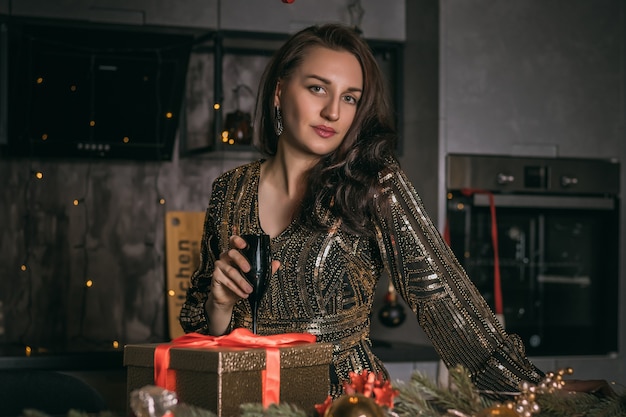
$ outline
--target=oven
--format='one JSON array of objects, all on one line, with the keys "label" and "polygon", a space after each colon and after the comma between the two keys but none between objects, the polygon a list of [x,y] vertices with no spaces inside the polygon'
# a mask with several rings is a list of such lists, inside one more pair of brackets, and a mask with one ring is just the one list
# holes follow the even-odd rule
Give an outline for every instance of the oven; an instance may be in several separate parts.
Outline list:
[{"label": "oven", "polygon": [[447,202],[445,235],[451,247],[473,281],[495,312],[503,316],[506,331],[522,336],[529,356],[600,355],[616,352],[618,347],[619,205],[619,163],[607,160],[463,155],[448,155],[446,173]]}]

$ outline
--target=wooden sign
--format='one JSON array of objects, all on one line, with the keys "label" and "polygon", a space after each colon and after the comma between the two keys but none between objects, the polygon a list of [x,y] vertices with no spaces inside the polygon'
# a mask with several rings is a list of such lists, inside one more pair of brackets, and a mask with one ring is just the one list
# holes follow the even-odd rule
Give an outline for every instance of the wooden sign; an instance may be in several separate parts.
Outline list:
[{"label": "wooden sign", "polygon": [[179,323],[180,311],[185,299],[187,290],[190,284],[190,277],[197,268],[200,260],[200,246],[205,216],[205,212],[170,211],[166,213],[165,237],[166,241],[166,258],[167,290],[169,325],[169,337],[173,339],[184,334],[183,330]]}]

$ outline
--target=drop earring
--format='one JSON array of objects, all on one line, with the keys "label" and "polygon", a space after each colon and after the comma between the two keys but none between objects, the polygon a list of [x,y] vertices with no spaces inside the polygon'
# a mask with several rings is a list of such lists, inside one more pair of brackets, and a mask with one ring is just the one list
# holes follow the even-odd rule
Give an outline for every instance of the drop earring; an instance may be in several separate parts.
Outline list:
[{"label": "drop earring", "polygon": [[280,107],[276,106],[275,105],[274,124],[274,129],[277,136],[280,136],[283,132],[284,129],[283,124],[282,113],[281,115]]}]

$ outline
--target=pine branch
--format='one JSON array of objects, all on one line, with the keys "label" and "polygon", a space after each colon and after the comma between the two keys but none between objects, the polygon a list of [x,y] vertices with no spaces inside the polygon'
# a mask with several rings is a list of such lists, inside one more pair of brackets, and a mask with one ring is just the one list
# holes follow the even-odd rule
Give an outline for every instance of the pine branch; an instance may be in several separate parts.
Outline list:
[{"label": "pine branch", "polygon": [[440,417],[440,413],[433,408],[428,401],[428,398],[433,398],[432,389],[430,393],[426,393],[426,389],[422,382],[428,382],[428,378],[416,371],[413,375],[410,383],[399,383],[396,388],[399,390],[399,394],[395,401],[394,408],[394,412],[400,417],[411,417],[415,416],[428,417]]},{"label": "pine branch", "polygon": [[626,415],[626,392],[615,397],[599,398],[594,395],[584,393],[560,394],[556,394],[540,395],[536,399],[540,407],[540,412],[536,417],[622,417]]},{"label": "pine branch", "polygon": [[457,366],[449,370],[449,376],[458,392],[459,400],[468,406],[464,409],[460,409],[458,410],[471,415],[492,404],[490,403],[492,402],[480,396],[479,392],[471,380],[470,374],[468,370],[458,364]]},{"label": "pine branch", "polygon": [[441,416],[449,410],[454,410],[467,415],[474,415],[489,404],[489,400],[481,397],[473,384],[467,371],[460,366],[449,370],[450,377],[456,387],[452,390],[439,388],[433,381],[424,374],[417,371],[413,373],[410,382],[397,387],[400,392],[394,408],[395,412],[402,416],[411,416],[415,415],[426,416]]},{"label": "pine branch", "polygon": [[544,394],[538,395],[536,401],[540,408],[539,417],[546,416],[554,417],[555,416],[574,416],[581,415],[581,411],[588,409],[598,401],[598,399],[592,395],[585,394],[575,395],[561,394],[557,393],[555,394]]}]

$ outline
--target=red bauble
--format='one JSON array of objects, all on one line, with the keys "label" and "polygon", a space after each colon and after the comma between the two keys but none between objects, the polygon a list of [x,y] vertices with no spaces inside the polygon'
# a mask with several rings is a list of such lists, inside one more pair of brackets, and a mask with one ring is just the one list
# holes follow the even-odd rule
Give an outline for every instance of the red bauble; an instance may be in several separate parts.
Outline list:
[{"label": "red bauble", "polygon": [[282,0],[283,3],[291,4],[296,0]]}]

